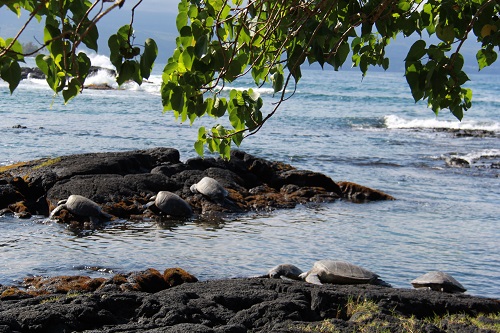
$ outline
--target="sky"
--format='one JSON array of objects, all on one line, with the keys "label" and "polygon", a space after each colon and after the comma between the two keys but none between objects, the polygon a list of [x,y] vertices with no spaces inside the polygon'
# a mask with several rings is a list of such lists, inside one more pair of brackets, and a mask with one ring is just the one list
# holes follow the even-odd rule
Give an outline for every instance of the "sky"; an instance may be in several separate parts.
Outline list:
[{"label": "sky", "polygon": [[[165,64],[175,48],[175,40],[177,33],[175,22],[177,11],[178,0],[143,0],[136,10],[134,19],[135,39],[135,44],[141,44],[149,37],[153,38],[159,46],[159,52],[157,62]],[[132,8],[137,4],[139,0],[126,0],[124,6],[120,9],[113,10],[110,14],[103,18],[98,24],[100,34],[99,43],[99,54],[108,55],[107,39],[121,26],[130,23],[131,13]],[[409,48],[416,39],[399,37],[386,48],[390,59],[390,70],[403,71],[404,59]],[[14,36],[28,17],[28,13],[23,13],[20,20],[3,6],[0,10],[0,37],[6,38]],[[477,72],[477,64],[475,60],[475,55],[478,46],[473,40],[468,43],[469,47],[462,48],[462,52],[466,58],[466,64],[469,72]],[[42,34],[43,27],[34,20],[22,35],[21,42],[34,41],[35,35],[38,40],[43,40]],[[486,69],[482,71],[497,72],[500,71],[500,59],[490,70]],[[349,64],[345,64],[344,69],[348,68]]]}]

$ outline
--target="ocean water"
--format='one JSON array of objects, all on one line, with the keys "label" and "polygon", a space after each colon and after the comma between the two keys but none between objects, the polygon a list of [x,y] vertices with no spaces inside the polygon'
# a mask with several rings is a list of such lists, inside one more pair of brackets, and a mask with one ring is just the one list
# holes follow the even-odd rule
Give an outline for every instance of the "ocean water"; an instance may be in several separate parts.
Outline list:
[{"label": "ocean water", "polygon": [[[160,224],[149,221],[114,221],[95,231],[75,234],[62,225],[38,215],[27,221],[7,216],[0,217],[0,284],[19,283],[25,276],[73,274],[110,277],[115,273],[152,268],[182,267],[203,280],[258,275],[277,264],[290,262],[307,271],[316,260],[327,258],[346,260],[372,270],[395,287],[411,288],[409,281],[430,270],[442,270],[451,274],[467,288],[469,294],[500,298],[500,153],[500,77],[493,75],[473,74],[469,86],[474,89],[473,106],[461,123],[445,110],[437,117],[422,103],[414,103],[402,73],[371,72],[363,80],[357,71],[312,70],[306,70],[295,94],[265,126],[258,134],[247,138],[240,148],[259,157],[286,162],[298,168],[322,172],[337,180],[347,180],[384,191],[396,197],[396,201],[361,204],[339,201],[334,203],[299,206],[295,209],[252,213],[218,221],[193,220],[184,223]],[[80,153],[133,150],[162,146],[178,148],[182,161],[195,156],[193,145],[199,125],[212,126],[217,120],[205,118],[193,125],[177,123],[171,113],[163,113],[159,92],[161,66],[157,66],[154,76],[140,88],[133,83],[111,91],[86,90],[67,105],[39,80],[24,80],[11,97],[5,82],[0,82],[0,165],[41,158]],[[472,129],[492,131],[495,135],[487,137],[459,137],[440,129]],[[273,95],[269,88],[259,88],[267,110],[272,109]],[[451,166],[448,162],[454,158],[469,161],[471,168]],[[112,79],[100,73],[92,82],[113,84]],[[109,63],[108,58],[93,56],[94,65]],[[233,86],[237,88],[252,87],[248,80]]]}]

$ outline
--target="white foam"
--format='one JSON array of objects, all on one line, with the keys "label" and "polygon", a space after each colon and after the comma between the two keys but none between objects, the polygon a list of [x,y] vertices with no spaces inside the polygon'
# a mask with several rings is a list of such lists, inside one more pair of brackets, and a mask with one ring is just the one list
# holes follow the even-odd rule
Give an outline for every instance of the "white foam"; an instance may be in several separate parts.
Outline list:
[{"label": "white foam", "polygon": [[500,157],[500,149],[483,149],[485,150],[481,150],[469,153],[463,156],[463,158],[464,158],[471,161],[477,160],[483,158],[495,158]]},{"label": "white foam", "polygon": [[85,86],[96,85],[94,86],[106,85],[112,88],[118,88],[118,85],[114,76],[109,74],[106,70],[99,70],[95,75],[89,76],[86,78],[85,82]]},{"label": "white foam", "polygon": [[384,116],[384,122],[387,128],[394,129],[418,129],[422,128],[426,129],[439,129],[437,128],[455,129],[484,130],[496,132],[500,132],[500,123],[495,121],[481,122],[470,120],[459,121],[439,120],[436,118],[430,119],[406,119],[393,115]]},{"label": "white foam", "polygon": [[91,62],[91,65],[94,66],[116,70],[115,66],[111,63],[110,58],[107,56],[94,53],[90,53],[83,51],[89,58]]},{"label": "white foam", "polygon": [[[274,92],[273,88],[256,87],[252,87],[253,91],[263,95],[267,94],[268,95],[275,93]],[[240,91],[248,90],[251,88],[247,87],[234,87],[228,86],[224,88],[228,91],[232,89]]]},{"label": "white foam", "polygon": [[457,157],[466,161],[470,164],[472,164],[476,161],[486,158],[487,159],[493,159],[500,158],[500,149],[485,149],[481,150],[475,151],[469,153],[463,154],[451,154],[451,158],[452,157],[458,158]]}]

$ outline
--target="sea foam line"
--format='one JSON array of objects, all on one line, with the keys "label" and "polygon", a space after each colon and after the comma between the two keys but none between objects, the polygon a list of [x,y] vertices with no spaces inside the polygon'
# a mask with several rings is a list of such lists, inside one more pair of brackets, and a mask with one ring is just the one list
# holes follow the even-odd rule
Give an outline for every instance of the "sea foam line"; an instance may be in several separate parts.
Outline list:
[{"label": "sea foam line", "polygon": [[500,132],[500,123],[494,121],[486,122],[482,122],[467,120],[461,122],[459,121],[452,121],[433,119],[405,119],[392,114],[384,117],[385,126],[390,129],[418,129],[422,128],[426,129],[439,129],[443,128],[450,129],[484,130],[495,132]]}]

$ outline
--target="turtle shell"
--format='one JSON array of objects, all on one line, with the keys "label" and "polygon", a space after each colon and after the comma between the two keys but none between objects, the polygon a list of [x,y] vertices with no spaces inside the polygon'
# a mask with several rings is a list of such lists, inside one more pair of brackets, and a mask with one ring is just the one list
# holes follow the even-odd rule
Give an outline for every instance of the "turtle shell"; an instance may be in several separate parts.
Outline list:
[{"label": "turtle shell", "polygon": [[317,274],[320,281],[324,283],[343,284],[360,284],[369,283],[373,280],[377,279],[378,275],[368,270],[345,261],[327,260],[320,260],[315,263],[311,271],[311,273]]},{"label": "turtle shell", "polygon": [[192,214],[192,210],[189,204],[183,199],[177,195],[171,192],[167,191],[161,191],[156,195],[155,202],[155,206],[159,209],[164,213],[168,215],[186,217],[190,217]]},{"label": "turtle shell", "polygon": [[194,184],[190,188],[192,192],[196,193],[200,193],[214,200],[223,200],[228,194],[227,190],[216,180],[210,177],[203,177],[198,183]]},{"label": "turtle shell", "polygon": [[440,271],[432,271],[418,277],[411,282],[414,288],[429,288],[436,291],[441,291],[453,293],[456,292],[465,292],[466,290],[457,280],[447,273]]},{"label": "turtle shell", "polygon": [[66,201],[65,205],[66,205],[67,210],[76,215],[94,217],[98,217],[102,211],[99,205],[93,201],[83,196],[79,195],[70,195]]},{"label": "turtle shell", "polygon": [[270,269],[267,274],[269,278],[279,278],[284,277],[292,279],[297,280],[299,279],[299,275],[303,273],[299,268],[292,264],[280,264]]}]

